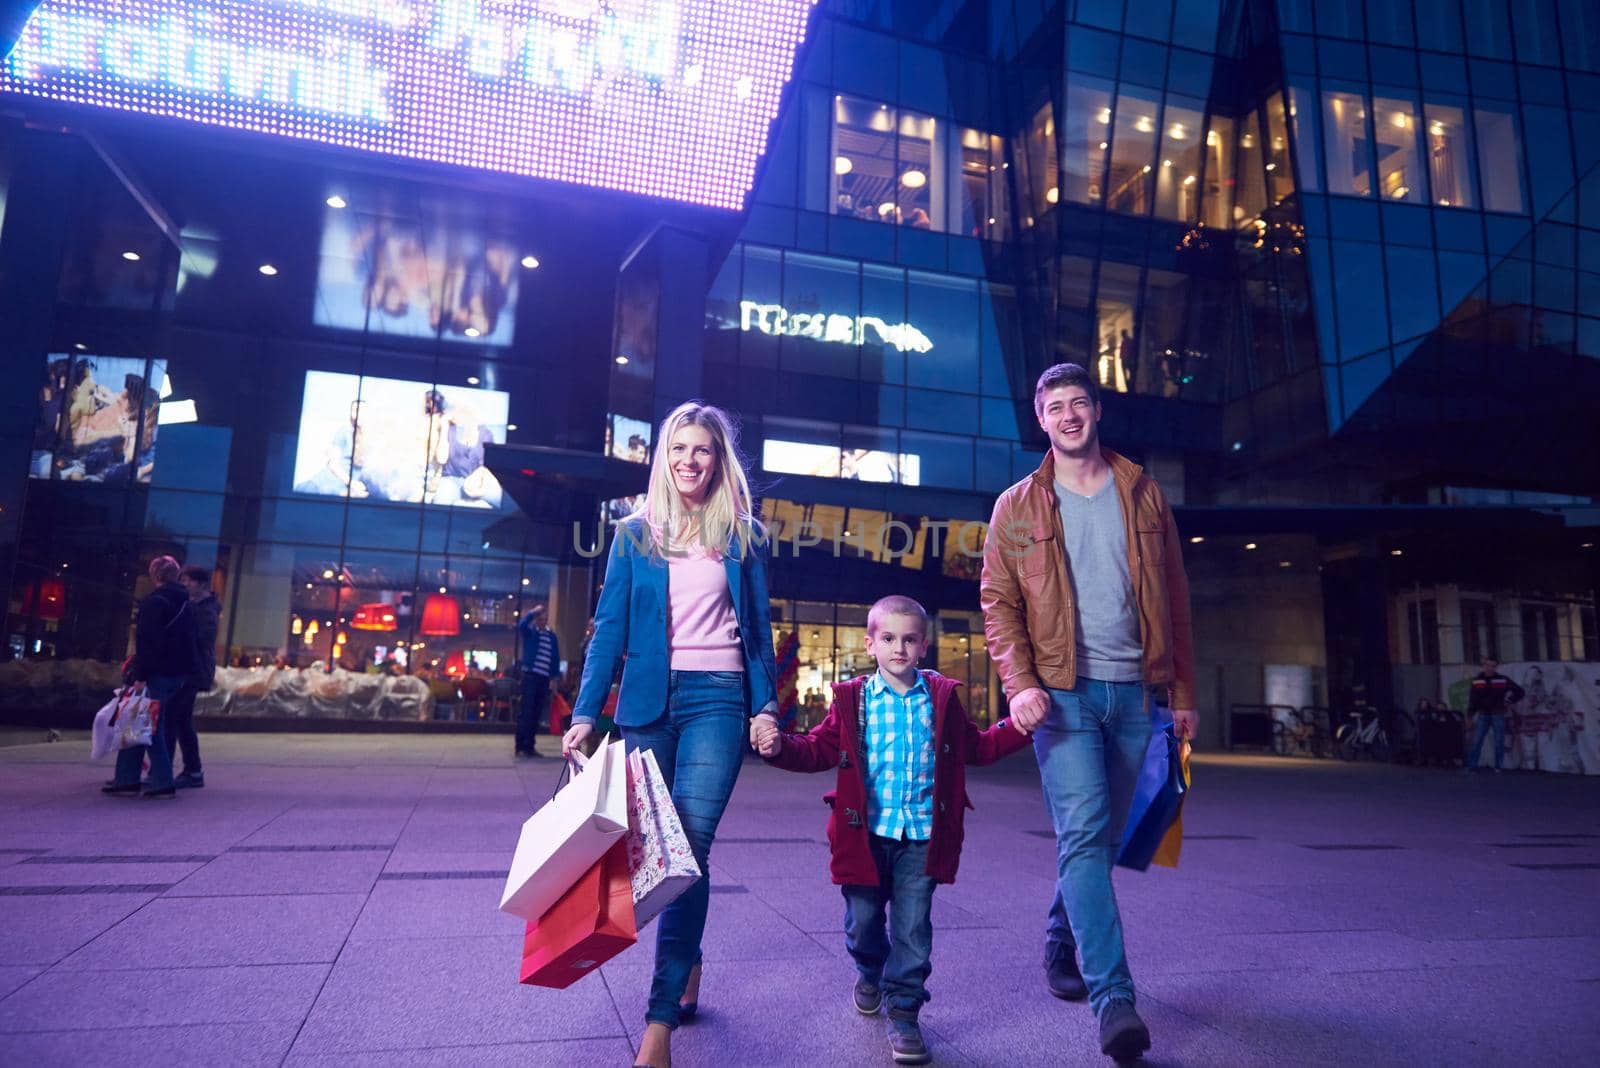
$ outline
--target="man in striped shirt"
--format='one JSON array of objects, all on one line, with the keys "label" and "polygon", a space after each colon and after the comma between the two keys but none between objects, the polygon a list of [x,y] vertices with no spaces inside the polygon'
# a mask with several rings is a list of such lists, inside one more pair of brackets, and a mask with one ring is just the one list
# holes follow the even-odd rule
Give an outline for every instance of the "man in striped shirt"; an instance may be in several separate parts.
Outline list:
[{"label": "man in striped shirt", "polygon": [[521,669],[522,677],[521,702],[516,725],[515,745],[517,757],[534,758],[538,756],[535,745],[538,728],[548,706],[551,680],[558,674],[560,662],[559,642],[556,635],[548,626],[548,610],[544,604],[537,604],[517,623],[521,642]]}]

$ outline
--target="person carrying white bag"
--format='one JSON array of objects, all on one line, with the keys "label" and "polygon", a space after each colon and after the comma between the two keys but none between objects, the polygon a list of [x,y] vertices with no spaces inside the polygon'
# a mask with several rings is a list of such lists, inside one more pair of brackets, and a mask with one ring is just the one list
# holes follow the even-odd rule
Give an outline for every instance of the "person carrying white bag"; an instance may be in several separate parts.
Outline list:
[{"label": "person carrying white bag", "polygon": [[129,686],[116,689],[111,700],[99,710],[93,723],[91,741],[91,760],[99,760],[130,746],[150,744],[158,711],[145,686]]},{"label": "person carrying white bag", "polygon": [[587,761],[574,752],[568,764],[578,769],[544,806],[527,819],[523,825],[500,905],[501,911],[535,922],[629,829],[626,753],[622,741],[606,739]]}]

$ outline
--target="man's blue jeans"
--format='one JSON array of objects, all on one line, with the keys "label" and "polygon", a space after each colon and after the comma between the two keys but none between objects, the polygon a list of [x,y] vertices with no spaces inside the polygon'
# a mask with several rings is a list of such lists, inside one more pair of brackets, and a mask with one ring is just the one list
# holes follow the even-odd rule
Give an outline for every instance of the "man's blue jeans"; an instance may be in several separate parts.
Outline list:
[{"label": "man's blue jeans", "polygon": [[168,720],[167,707],[189,681],[185,676],[154,677],[145,681],[149,698],[161,703],[150,746],[136,746],[120,750],[117,757],[114,778],[116,785],[132,785],[139,782],[145,755],[149,754],[150,770],[147,786],[149,790],[166,790],[173,786],[172,764],[167,742]]},{"label": "man's blue jeans", "polygon": [[864,981],[883,988],[891,1015],[915,1019],[922,1005],[930,998],[925,984],[931,972],[931,901],[936,882],[926,874],[929,842],[897,840],[872,835],[869,846],[880,878],[877,886],[847,885],[841,887],[846,904],[845,927],[847,947]]},{"label": "man's blue jeans", "polygon": [[[669,675],[667,711],[649,726],[621,728],[628,747],[654,752],[701,872],[706,872],[711,845],[740,770],[747,730],[745,673],[672,670]],[[655,970],[645,1019],[676,1028],[680,1018],[680,1004],[691,969],[699,962],[710,892],[709,879],[704,876],[663,910],[658,920]]]},{"label": "man's blue jeans", "polygon": [[550,688],[550,677],[525,669],[521,681],[521,691],[515,729],[515,749],[517,753],[536,753],[536,742],[544,717],[549,706]]},{"label": "man's blue jeans", "polygon": [[1135,997],[1111,875],[1139,772],[1144,761],[1153,727],[1144,684],[1108,682],[1080,676],[1073,690],[1046,689],[1052,705],[1046,719],[1034,733],[1034,747],[1057,840],[1057,895],[1051,909],[1047,942],[1067,946],[1076,941],[1092,1008],[1098,1014],[1113,997]]},{"label": "man's blue jeans", "polygon": [[1506,726],[1506,714],[1480,713],[1476,717],[1474,738],[1467,752],[1466,766],[1469,770],[1479,766],[1479,754],[1486,737],[1492,729],[1494,740],[1494,768],[1499,769],[1503,766]]}]

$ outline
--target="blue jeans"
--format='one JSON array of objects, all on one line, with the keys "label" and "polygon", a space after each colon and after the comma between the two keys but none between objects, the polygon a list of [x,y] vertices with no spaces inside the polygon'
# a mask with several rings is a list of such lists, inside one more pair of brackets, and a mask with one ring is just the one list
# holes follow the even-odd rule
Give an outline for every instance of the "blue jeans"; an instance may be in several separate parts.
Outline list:
[{"label": "blue jeans", "polygon": [[[734,787],[741,766],[747,730],[745,677],[743,672],[669,671],[667,709],[661,717],[646,726],[621,728],[628,748],[654,752],[694,855],[702,871],[706,872],[714,835]],[[689,973],[698,962],[711,892],[708,878],[703,877],[664,909],[657,922],[656,963],[645,1020],[676,1028]]]},{"label": "blue jeans", "polygon": [[1098,1014],[1113,997],[1135,998],[1111,876],[1139,771],[1143,764],[1153,727],[1144,684],[1109,682],[1080,677],[1072,691],[1047,689],[1052,707],[1033,737],[1045,797],[1055,830],[1058,852],[1058,888],[1046,941],[1059,945],[1077,944],[1092,1008]]},{"label": "blue jeans", "polygon": [[863,981],[883,988],[891,1015],[915,1019],[922,1004],[931,999],[925,984],[931,972],[931,900],[936,884],[926,873],[929,842],[897,840],[872,835],[869,844],[879,877],[878,886],[844,885],[841,889],[846,903],[845,928],[847,946]]},{"label": "blue jeans", "polygon": [[134,746],[118,751],[113,781],[118,785],[132,785],[139,782],[145,755],[149,755],[150,771],[147,785],[150,790],[164,790],[173,787],[172,763],[167,741],[168,719],[167,709],[173,700],[189,682],[185,676],[155,677],[145,680],[148,697],[160,703],[150,746]]},{"label": "blue jeans", "polygon": [[170,765],[176,752],[181,749],[184,774],[198,777],[203,774],[197,734],[194,725],[194,709],[198,691],[196,684],[191,681],[181,688],[163,707],[164,733],[166,737],[166,751]]},{"label": "blue jeans", "polygon": [[1474,737],[1468,752],[1465,765],[1469,770],[1478,766],[1479,753],[1486,737],[1492,729],[1494,738],[1494,765],[1497,770],[1503,766],[1506,720],[1505,714],[1479,713],[1476,718]]}]

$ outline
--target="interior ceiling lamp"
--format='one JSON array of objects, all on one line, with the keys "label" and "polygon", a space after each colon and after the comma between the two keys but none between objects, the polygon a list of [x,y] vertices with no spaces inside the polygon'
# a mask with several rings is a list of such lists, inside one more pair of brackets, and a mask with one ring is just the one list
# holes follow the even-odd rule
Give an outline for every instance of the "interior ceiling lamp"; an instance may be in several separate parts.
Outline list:
[{"label": "interior ceiling lamp", "polygon": [[853,169],[853,162],[846,156],[840,155],[835,158],[834,165],[835,174],[841,176],[849,174]]},{"label": "interior ceiling lamp", "polygon": [[425,636],[454,636],[460,634],[461,613],[460,604],[456,597],[442,594],[430,594],[425,601],[419,630]]},{"label": "interior ceiling lamp", "polygon": [[384,602],[361,604],[352,617],[351,626],[355,630],[384,632],[397,630],[397,616],[394,606]]},{"label": "interior ceiling lamp", "polygon": [[901,177],[901,184],[910,189],[922,188],[926,184],[927,178],[926,173],[918,169],[911,169],[904,172]]}]

